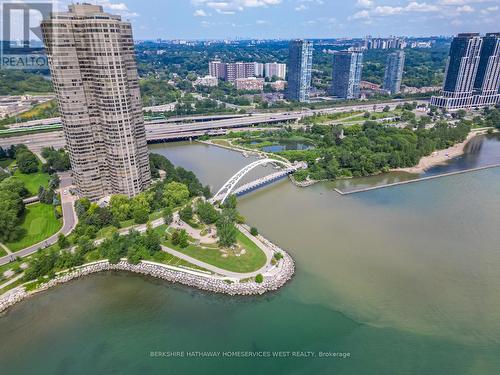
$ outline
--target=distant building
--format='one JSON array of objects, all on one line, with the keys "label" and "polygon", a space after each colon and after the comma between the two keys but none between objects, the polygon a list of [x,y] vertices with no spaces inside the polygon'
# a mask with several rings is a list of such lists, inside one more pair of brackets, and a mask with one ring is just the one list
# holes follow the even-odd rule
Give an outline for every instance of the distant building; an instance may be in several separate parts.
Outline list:
[{"label": "distant building", "polygon": [[264,77],[265,73],[265,64],[261,63],[255,62],[255,76],[260,77]]},{"label": "distant building", "polygon": [[218,86],[218,79],[219,78],[208,75],[204,77],[198,77],[193,83],[194,86],[204,86],[213,87]]},{"label": "distant building", "polygon": [[483,37],[476,33],[463,33],[454,38],[450,48],[446,70],[446,77],[442,89],[441,96],[435,96],[431,98],[431,105],[451,110],[477,106],[484,106],[493,105],[499,103],[500,67],[500,58],[499,33],[491,33]]},{"label": "distant building", "polygon": [[232,82],[239,78],[245,78],[254,77],[256,74],[256,64],[253,62],[248,62],[224,63],[219,60],[216,60],[209,62],[209,75],[223,80]]},{"label": "distant building", "polygon": [[43,21],[41,25],[58,106],[61,115],[62,125],[78,195],[94,200],[113,194],[124,194],[131,197],[141,192],[149,186],[151,179],[147,144],[135,56],[131,24],[121,20],[120,16],[103,12],[102,6],[83,4],[69,5],[69,11],[51,13],[50,18]]},{"label": "distant building", "polygon": [[269,84],[274,90],[279,91],[284,91],[286,87],[286,81],[282,80],[277,80],[279,81],[271,82]]},{"label": "distant building", "polygon": [[209,75],[216,78],[225,79],[226,73],[226,64],[224,63],[220,60],[214,60],[209,62]]},{"label": "distant building", "polygon": [[264,85],[264,79],[262,78],[250,77],[252,78],[239,78],[235,80],[235,85],[237,90],[254,91],[263,91]]},{"label": "distant building", "polygon": [[286,96],[287,100],[304,101],[309,101],[311,83],[312,66],[313,50],[313,43],[309,41],[299,40],[295,40],[290,43],[289,50],[289,61],[288,86]]},{"label": "distant building", "polygon": [[282,64],[274,62],[275,63],[266,63],[265,66],[265,77],[268,78],[276,77],[280,79],[285,79],[286,75],[286,64]]},{"label": "distant building", "polygon": [[428,41],[424,42],[422,41],[418,41],[420,42],[411,42],[410,44],[410,48],[414,49],[417,48],[431,48],[433,43],[432,41]]},{"label": "distant building", "polygon": [[330,94],[338,98],[345,99],[358,99],[360,96],[360,83],[361,79],[363,54],[359,52],[345,51],[342,51],[333,53],[333,61],[332,84],[330,88]]},{"label": "distant building", "polygon": [[402,38],[395,37],[387,38],[376,38],[366,37],[365,42],[365,49],[403,49],[407,47],[407,42]]},{"label": "distant building", "polygon": [[483,38],[483,42],[480,55],[480,59],[478,68],[474,83],[474,95],[478,97],[473,101],[473,105],[493,105],[499,103],[500,69],[500,33],[489,33]]},{"label": "distant building", "polygon": [[405,53],[402,51],[398,51],[389,54],[387,59],[384,78],[383,89],[392,95],[397,94],[400,92],[401,85],[404,67],[405,57]]}]

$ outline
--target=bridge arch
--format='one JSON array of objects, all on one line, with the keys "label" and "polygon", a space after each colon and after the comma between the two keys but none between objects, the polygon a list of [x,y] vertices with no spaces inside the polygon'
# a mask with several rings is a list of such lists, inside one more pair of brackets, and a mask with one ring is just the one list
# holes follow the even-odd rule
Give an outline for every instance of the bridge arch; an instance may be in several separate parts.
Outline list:
[{"label": "bridge arch", "polygon": [[213,197],[212,200],[213,203],[218,200],[220,196],[222,196],[221,205],[227,198],[235,188],[239,181],[248,173],[255,168],[259,166],[271,163],[275,164],[279,164],[284,166],[288,168],[294,166],[290,163],[280,160],[267,158],[265,159],[261,159],[251,163],[246,166],[233,175],[219,190]]}]

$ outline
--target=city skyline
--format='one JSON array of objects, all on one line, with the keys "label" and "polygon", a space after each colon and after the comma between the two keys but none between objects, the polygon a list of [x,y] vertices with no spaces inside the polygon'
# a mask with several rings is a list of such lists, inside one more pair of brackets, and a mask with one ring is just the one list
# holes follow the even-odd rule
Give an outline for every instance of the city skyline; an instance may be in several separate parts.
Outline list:
[{"label": "city skyline", "polygon": [[[230,0],[214,2],[206,0],[165,1],[151,0],[146,4],[135,0],[112,1],[106,0],[90,1],[103,6],[105,11],[121,15],[124,20],[128,20],[133,24],[135,40],[159,39],[247,39],[300,39],[359,37],[367,35],[386,37],[392,35],[425,36],[451,36],[461,32],[475,32],[486,33],[500,23],[499,1],[455,0],[407,1],[383,0],[385,1],[359,0],[349,3],[338,4],[331,0]],[[56,3],[57,9],[61,10],[71,4],[71,0],[63,0]]]}]

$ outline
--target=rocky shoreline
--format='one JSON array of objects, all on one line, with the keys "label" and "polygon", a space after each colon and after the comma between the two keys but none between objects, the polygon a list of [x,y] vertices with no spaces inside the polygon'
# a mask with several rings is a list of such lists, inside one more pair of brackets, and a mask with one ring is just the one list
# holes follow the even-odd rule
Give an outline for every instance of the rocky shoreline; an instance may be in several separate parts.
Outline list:
[{"label": "rocky shoreline", "polygon": [[90,263],[60,275],[39,286],[36,290],[27,291],[21,286],[0,296],[0,313],[17,303],[38,293],[49,289],[53,287],[85,276],[104,271],[124,271],[147,275],[175,283],[197,288],[205,291],[226,294],[232,296],[240,295],[244,296],[255,295],[261,295],[268,292],[277,290],[293,277],[295,268],[294,261],[287,252],[282,251],[283,257],[271,271],[263,275],[264,279],[262,283],[258,283],[252,280],[244,282],[227,278],[202,274],[192,271],[185,271],[154,262],[142,261],[135,266],[122,259],[118,264],[111,264],[106,260]]}]

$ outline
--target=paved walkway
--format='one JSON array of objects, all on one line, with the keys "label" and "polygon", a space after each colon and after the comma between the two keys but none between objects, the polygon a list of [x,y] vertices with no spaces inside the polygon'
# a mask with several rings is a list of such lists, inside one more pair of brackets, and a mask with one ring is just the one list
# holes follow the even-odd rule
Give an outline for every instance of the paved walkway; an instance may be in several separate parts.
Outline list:
[{"label": "paved walkway", "polygon": [[2,289],[13,283],[18,280],[25,275],[23,274],[25,273],[20,273],[20,274],[6,282],[6,283],[0,285],[0,289]]},{"label": "paved walkway", "polygon": [[0,243],[0,247],[4,249],[7,253],[8,254],[12,254],[12,253],[8,247],[2,243]]},{"label": "paved walkway", "polygon": [[257,270],[252,272],[244,273],[229,271],[210,264],[194,258],[183,253],[163,245],[161,245],[163,250],[177,257],[197,266],[201,267],[218,274],[229,277],[241,279],[254,277],[260,274],[266,273],[273,266],[270,264],[274,254],[272,250],[257,238],[251,235],[245,227],[241,225],[237,225],[237,228],[261,249],[266,254],[266,262],[264,266]]}]

